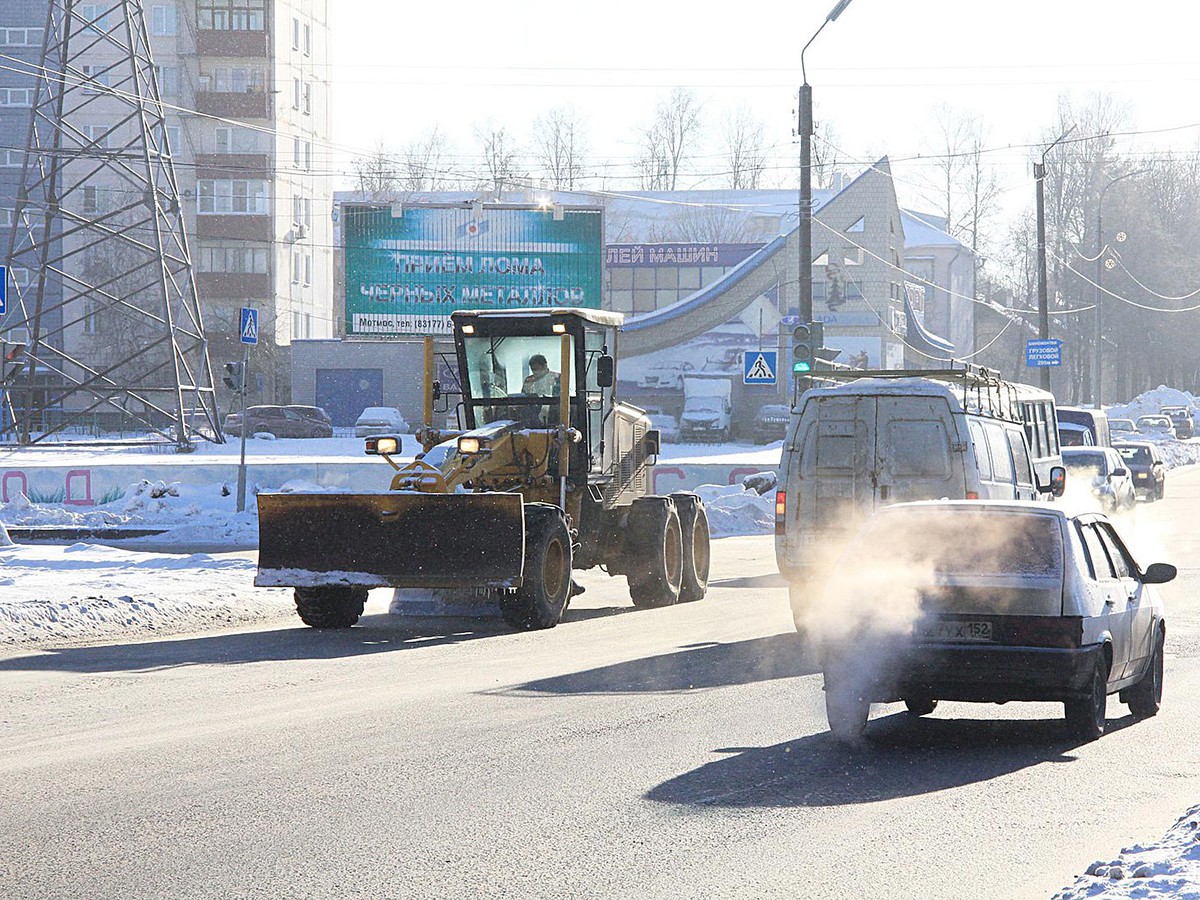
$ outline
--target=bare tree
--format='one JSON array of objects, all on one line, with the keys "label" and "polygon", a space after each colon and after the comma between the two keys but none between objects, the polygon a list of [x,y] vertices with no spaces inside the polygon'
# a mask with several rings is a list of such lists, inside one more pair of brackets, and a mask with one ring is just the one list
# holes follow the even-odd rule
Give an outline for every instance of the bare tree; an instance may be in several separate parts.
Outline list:
[{"label": "bare tree", "polygon": [[815,123],[811,153],[812,169],[812,184],[819,189],[829,189],[833,188],[837,174],[842,171],[848,161],[844,156],[844,152],[840,146],[840,138],[834,126],[826,119]]},{"label": "bare tree", "polygon": [[444,190],[452,186],[456,180],[448,169],[449,147],[444,133],[436,125],[423,136],[408,143],[401,154],[399,179],[401,187],[408,192]]},{"label": "bare tree", "polygon": [[371,153],[354,158],[353,165],[358,190],[366,194],[386,194],[395,192],[400,186],[397,163],[395,157],[387,151],[381,141]]},{"label": "bare tree", "polygon": [[582,121],[572,107],[553,109],[535,121],[533,128],[533,148],[535,159],[548,181],[553,190],[575,190],[582,176],[588,147]]},{"label": "bare tree", "polygon": [[475,127],[475,134],[482,156],[481,167],[479,171],[480,179],[484,188],[498,192],[519,186],[528,181],[528,174],[520,171],[519,158],[515,142],[504,125],[497,126],[490,123]]},{"label": "bare tree", "polygon": [[766,153],[764,145],[764,128],[761,122],[753,118],[746,107],[740,106],[726,118],[723,130],[723,155],[726,166],[727,185],[734,190],[759,189],[766,164]]},{"label": "bare tree", "polygon": [[676,88],[667,100],[659,103],[651,124],[644,129],[642,135],[642,149],[637,164],[643,188],[654,190],[676,190],[683,165],[690,156],[694,145],[702,131],[701,106],[693,92],[685,88]]}]

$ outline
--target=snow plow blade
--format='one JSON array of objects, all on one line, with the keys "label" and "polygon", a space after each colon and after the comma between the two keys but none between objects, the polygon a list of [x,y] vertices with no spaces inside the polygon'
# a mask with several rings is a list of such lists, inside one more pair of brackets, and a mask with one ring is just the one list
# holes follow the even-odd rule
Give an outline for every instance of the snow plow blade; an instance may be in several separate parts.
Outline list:
[{"label": "snow plow blade", "polygon": [[311,587],[336,586],[439,588],[504,588],[520,586],[524,553],[523,497],[512,493],[443,494],[392,491],[373,493],[259,493],[259,563],[255,585]]}]

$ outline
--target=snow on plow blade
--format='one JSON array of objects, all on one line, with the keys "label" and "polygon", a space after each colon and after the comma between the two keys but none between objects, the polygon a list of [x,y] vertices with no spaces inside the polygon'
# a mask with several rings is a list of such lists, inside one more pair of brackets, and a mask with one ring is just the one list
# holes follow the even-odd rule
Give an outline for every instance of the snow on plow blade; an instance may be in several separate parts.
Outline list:
[{"label": "snow on plow blade", "polygon": [[519,586],[524,554],[523,498],[517,493],[441,494],[390,491],[373,493],[259,493],[259,564],[255,585],[316,587],[330,585],[431,588]]}]

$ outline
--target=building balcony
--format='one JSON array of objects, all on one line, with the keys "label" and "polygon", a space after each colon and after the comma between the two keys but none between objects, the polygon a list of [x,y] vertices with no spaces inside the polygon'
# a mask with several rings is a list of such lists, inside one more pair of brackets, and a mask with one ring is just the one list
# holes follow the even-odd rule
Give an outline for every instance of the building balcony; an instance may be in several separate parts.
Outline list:
[{"label": "building balcony", "polygon": [[268,215],[212,214],[197,214],[196,219],[196,233],[199,238],[258,241],[267,242],[274,240],[273,217]]},{"label": "building balcony", "polygon": [[224,273],[196,272],[197,290],[202,301],[214,300],[237,299],[241,300],[250,299],[269,298],[273,296],[272,275],[264,273]]},{"label": "building balcony", "polygon": [[269,119],[271,115],[271,95],[264,91],[242,92],[224,92],[201,90],[195,93],[195,103],[197,111],[203,114],[236,119]]},{"label": "building balcony", "polygon": [[198,30],[196,34],[196,51],[199,56],[267,59],[270,55],[270,33],[266,31]]},{"label": "building balcony", "polygon": [[197,179],[232,179],[269,178],[273,177],[272,157],[266,154],[238,153],[219,153],[211,154],[204,153],[196,155]]}]

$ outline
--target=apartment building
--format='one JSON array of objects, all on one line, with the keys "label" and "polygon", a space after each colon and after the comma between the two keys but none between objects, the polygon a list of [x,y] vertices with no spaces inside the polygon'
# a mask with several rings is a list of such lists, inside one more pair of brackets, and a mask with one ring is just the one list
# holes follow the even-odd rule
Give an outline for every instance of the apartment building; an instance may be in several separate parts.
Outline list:
[{"label": "apartment building", "polygon": [[[332,300],[332,199],[328,157],[330,127],[328,0],[145,0],[145,16],[162,99],[167,108],[166,142],[173,158],[213,366],[241,357],[239,311],[244,305],[259,308],[260,344],[252,352],[247,402],[287,402],[290,389],[287,348],[293,339],[332,337],[337,327]],[[11,54],[16,38],[36,64],[47,13],[47,0],[7,0],[0,12],[0,38],[9,38],[0,53]],[[81,109],[72,122],[98,141],[120,138],[102,101]],[[116,49],[99,41],[78,63],[103,99],[106,69],[116,60]],[[120,0],[100,0],[75,6],[78,15],[102,33],[124,14]],[[123,200],[101,174],[90,177],[82,204],[97,215]],[[28,117],[0,108],[0,146],[20,151],[26,140]],[[67,338],[77,352],[106,339],[102,322],[80,311],[78,326]],[[0,196],[13,197],[21,169],[0,167]],[[10,80],[32,88],[30,79],[0,70],[0,106]],[[230,397],[219,391],[222,412],[230,408]],[[7,235],[0,234],[0,247],[7,248]]]}]

